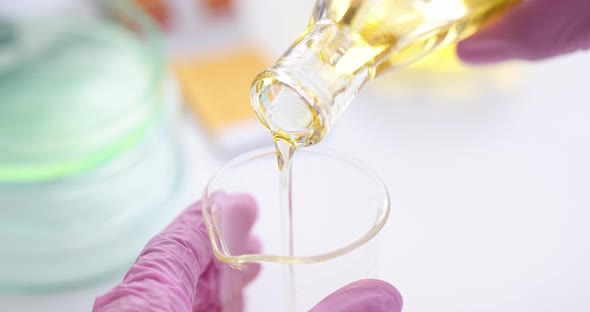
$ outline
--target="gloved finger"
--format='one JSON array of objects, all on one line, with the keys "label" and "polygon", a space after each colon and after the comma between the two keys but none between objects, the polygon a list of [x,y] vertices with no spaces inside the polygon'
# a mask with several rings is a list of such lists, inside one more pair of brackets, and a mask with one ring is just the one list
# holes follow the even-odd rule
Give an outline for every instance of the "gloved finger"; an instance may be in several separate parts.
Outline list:
[{"label": "gloved finger", "polygon": [[[220,289],[215,290],[219,295],[219,300],[210,300],[211,297],[198,291],[198,294],[194,311],[199,312],[219,311],[230,312],[243,312],[244,304],[243,290],[245,286],[257,276],[260,270],[260,264],[256,263],[248,263],[244,264],[238,268],[233,267],[229,265],[220,263],[217,260],[215,264],[216,268],[211,272],[217,272],[217,278],[219,282],[215,285]],[[259,251],[259,245],[258,240],[252,240],[249,245],[251,249],[246,251],[253,253]],[[203,278],[206,280],[211,277],[205,276]]]},{"label": "gloved finger", "polygon": [[246,250],[251,249],[246,243],[250,239],[248,235],[257,217],[257,204],[254,198],[248,195],[220,196],[215,195],[213,199],[214,204],[224,208],[219,210],[216,216],[226,246],[232,255],[237,255],[244,254]]},{"label": "gloved finger", "polygon": [[[235,268],[215,260],[213,266],[202,278],[197,291],[197,298],[194,303],[194,311],[216,311],[220,310],[229,311],[241,311],[243,303],[242,291],[245,285],[255,278],[260,269],[260,265],[255,263],[248,263],[239,268]],[[216,193],[211,198],[210,204],[214,207],[215,222],[220,230],[225,245],[231,252],[233,256],[246,253],[255,253],[260,251],[260,242],[249,234],[257,216],[257,204],[252,196],[240,195],[227,196],[222,193]]]},{"label": "gloved finger", "polygon": [[[243,307],[243,297],[242,293],[244,286],[253,280],[258,274],[260,270],[260,264],[256,263],[249,263],[245,264],[239,268],[235,268],[227,264],[221,263],[215,260],[212,264],[210,269],[204,274],[199,282],[196,299],[194,303],[193,311],[197,312],[222,311],[242,311]],[[251,238],[246,244],[245,251],[249,253],[254,253],[260,251],[260,245],[257,239]]]},{"label": "gloved finger", "polygon": [[[222,201],[221,206],[226,207],[220,214],[221,227],[226,244],[232,255],[240,255],[257,253],[261,251],[261,243],[256,237],[247,235],[254,223],[257,217],[256,203],[253,197],[247,196],[247,198],[231,197],[226,197],[220,198]],[[243,287],[255,278],[260,270],[260,264],[256,263],[249,263],[233,268],[227,265],[222,265],[221,276],[222,286],[225,288],[220,292],[222,296],[222,302],[233,305],[234,307],[241,306]],[[235,307],[232,311],[239,311]]]},{"label": "gloved finger", "polygon": [[[216,265],[223,268],[228,270],[232,274],[228,275],[233,279],[229,284],[233,285],[236,290],[241,288],[249,283],[256,278],[260,270],[260,263],[246,263],[242,264],[238,267],[233,267],[223,263],[216,261]],[[259,253],[261,250],[261,244],[259,239],[254,236],[250,236],[247,241],[244,245],[243,253],[248,254]]]},{"label": "gloved finger", "polygon": [[403,303],[401,295],[394,286],[386,282],[378,280],[371,280],[367,279],[354,282],[338,290],[327,297],[315,306],[310,312],[330,312],[334,311],[343,312],[369,311],[376,312],[401,312]]},{"label": "gloved finger", "polygon": [[590,0],[530,0],[524,2],[506,13],[495,23],[484,29],[458,44],[457,51],[460,58],[465,61],[473,63],[485,63],[502,61],[512,59],[538,60],[581,50],[586,50],[590,48]]},{"label": "gloved finger", "polygon": [[122,311],[191,311],[198,280],[212,261],[213,257],[208,236],[201,211],[200,204],[195,204],[189,208],[162,232],[150,241],[140,255],[121,283],[108,293],[96,299],[93,308],[93,312]]},{"label": "gloved finger", "polygon": [[197,291],[197,287],[200,277],[212,266],[213,254],[201,211],[200,203],[190,207],[161,233],[152,239],[141,253],[136,262],[120,284],[108,293],[96,299],[93,309],[94,312],[117,311],[192,311],[192,307]]}]

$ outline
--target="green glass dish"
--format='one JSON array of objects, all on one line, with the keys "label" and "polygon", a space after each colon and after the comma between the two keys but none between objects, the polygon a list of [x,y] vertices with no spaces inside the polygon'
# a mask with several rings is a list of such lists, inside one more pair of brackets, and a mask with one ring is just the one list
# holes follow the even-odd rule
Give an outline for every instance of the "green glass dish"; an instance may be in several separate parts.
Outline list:
[{"label": "green glass dish", "polygon": [[107,162],[139,142],[162,115],[162,84],[165,68],[161,39],[156,27],[150,19],[128,1],[82,1],[44,15],[0,16],[0,182],[21,182],[46,180],[74,175]]},{"label": "green glass dish", "polygon": [[166,70],[163,45],[155,24],[128,0],[113,0],[109,1],[69,1],[67,6],[39,15],[0,16],[0,292],[43,292],[77,288],[121,274],[131,265],[147,241],[171,221],[186,205],[188,166],[179,133],[181,101],[176,83]]},{"label": "green glass dish", "polygon": [[178,107],[169,102],[165,120],[151,128],[142,141],[114,159],[94,170],[64,179],[0,185],[0,292],[43,292],[77,288],[110,278],[128,269],[148,240],[165,227],[188,203],[184,198],[187,191],[187,162],[178,131],[174,126],[179,122]]}]

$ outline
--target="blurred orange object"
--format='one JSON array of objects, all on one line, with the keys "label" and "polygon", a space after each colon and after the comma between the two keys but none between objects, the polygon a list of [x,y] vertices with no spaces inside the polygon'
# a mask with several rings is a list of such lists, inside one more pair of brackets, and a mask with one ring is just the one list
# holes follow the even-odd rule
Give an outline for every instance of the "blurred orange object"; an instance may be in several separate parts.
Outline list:
[{"label": "blurred orange object", "polygon": [[[238,44],[234,49],[228,49],[205,55],[178,60],[173,63],[184,95],[185,101],[205,128],[219,141],[228,142],[228,137],[237,137],[249,131],[253,127],[259,130],[264,130],[262,133],[267,134],[256,118],[256,116],[250,103],[250,87],[254,76],[270,64],[254,49],[246,48]],[[241,139],[248,141],[243,143],[253,144],[256,138],[249,137]],[[233,141],[229,143],[221,143],[228,145],[236,145]]]},{"label": "blurred orange object", "polygon": [[170,11],[166,0],[133,0],[135,4],[142,8],[145,12],[147,14],[153,18],[162,28],[167,29],[170,25]]},{"label": "blurred orange object", "polygon": [[201,0],[204,6],[211,10],[215,12],[227,12],[231,11],[233,5],[233,1],[231,0]]}]

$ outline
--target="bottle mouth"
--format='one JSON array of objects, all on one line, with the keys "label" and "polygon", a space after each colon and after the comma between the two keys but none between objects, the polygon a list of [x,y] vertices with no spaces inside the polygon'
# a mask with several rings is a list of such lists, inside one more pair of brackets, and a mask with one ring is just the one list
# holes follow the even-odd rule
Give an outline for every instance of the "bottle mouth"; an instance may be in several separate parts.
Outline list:
[{"label": "bottle mouth", "polygon": [[257,116],[262,123],[274,136],[287,141],[297,148],[312,145],[320,141],[326,135],[325,116],[319,108],[317,96],[310,90],[290,79],[288,75],[279,70],[271,68],[259,74],[256,78],[251,89],[251,100]]}]

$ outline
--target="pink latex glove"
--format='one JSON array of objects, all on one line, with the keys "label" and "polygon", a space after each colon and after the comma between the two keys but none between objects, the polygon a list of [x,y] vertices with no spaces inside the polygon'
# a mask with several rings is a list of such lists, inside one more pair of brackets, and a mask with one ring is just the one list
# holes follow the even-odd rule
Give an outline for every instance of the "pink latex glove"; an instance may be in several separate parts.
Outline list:
[{"label": "pink latex glove", "polygon": [[[227,310],[243,310],[243,301],[241,295],[242,288],[256,277],[260,265],[250,264],[243,271],[231,270],[217,261],[213,254],[199,203],[190,207],[162,232],[149,242],[121,283],[109,292],[95,300],[93,312],[211,312]],[[380,280],[361,280],[348,285],[329,296],[312,309],[313,312],[359,311],[378,312],[384,311],[393,312],[401,312],[402,304],[401,294],[391,285]],[[260,247],[256,239],[248,234],[256,218],[256,203],[249,195],[227,195],[219,194],[222,207],[223,218],[231,216],[229,226],[234,231],[229,234],[241,239],[243,248],[240,252],[257,252]],[[234,286],[228,293],[220,293],[219,280],[229,278]]]},{"label": "pink latex glove", "polygon": [[459,43],[457,49],[459,57],[466,62],[475,63],[485,63],[502,61],[512,59],[539,60],[590,48],[590,0],[529,0],[522,3],[505,14],[495,23],[477,33],[471,37]]}]

